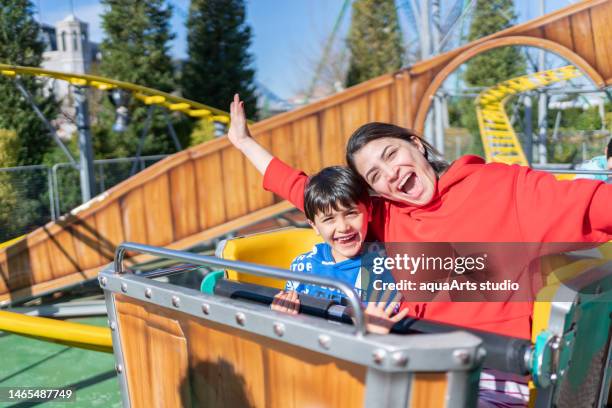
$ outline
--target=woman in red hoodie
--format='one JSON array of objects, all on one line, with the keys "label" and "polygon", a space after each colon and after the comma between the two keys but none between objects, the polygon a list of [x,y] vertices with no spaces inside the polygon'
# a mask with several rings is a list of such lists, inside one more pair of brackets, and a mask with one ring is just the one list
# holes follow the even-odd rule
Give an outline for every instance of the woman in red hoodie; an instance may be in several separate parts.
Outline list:
[{"label": "woman in red hoodie", "polygon": [[[391,124],[369,123],[354,132],[347,145],[347,162],[380,197],[373,197],[372,218],[369,228],[377,240],[388,242],[606,242],[612,240],[612,186],[592,180],[558,181],[552,174],[535,171],[523,166],[488,163],[478,156],[463,156],[450,165],[435,159],[436,152],[428,143],[409,130]],[[527,339],[531,338],[531,317],[533,306],[531,302],[458,302],[405,303],[413,316]],[[232,124],[228,135],[233,144],[247,156],[264,176],[264,188],[281,196],[303,211],[303,195],[308,176],[272,156],[251,137],[241,114],[242,104],[236,95],[232,107]]]},{"label": "woman in red hoodie", "polygon": [[[347,145],[347,162],[380,197],[373,197],[372,217],[370,228],[376,239],[387,242],[606,242],[612,239],[612,186],[590,180],[559,181],[551,174],[535,171],[523,166],[488,163],[478,156],[462,156],[450,165],[435,159],[437,153],[429,144],[409,130],[391,124],[369,123],[354,132]],[[420,317],[528,339],[531,333],[531,303],[524,302],[480,304],[482,303],[431,303],[411,306],[411,314]],[[242,103],[236,96],[231,108],[234,118],[228,135],[233,144],[246,154],[264,176],[264,188],[281,196],[303,211],[303,194],[307,176],[272,156],[249,136],[247,126],[238,122]]]}]

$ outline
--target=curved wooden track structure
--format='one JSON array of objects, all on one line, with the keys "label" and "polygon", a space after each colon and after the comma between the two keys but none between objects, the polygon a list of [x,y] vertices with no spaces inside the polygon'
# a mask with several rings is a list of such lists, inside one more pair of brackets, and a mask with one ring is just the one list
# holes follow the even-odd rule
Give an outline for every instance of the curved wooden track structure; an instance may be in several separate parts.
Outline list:
[{"label": "curved wooden track structure", "polygon": [[[102,266],[111,261],[115,246],[123,240],[173,248],[185,248],[281,213],[291,206],[261,189],[261,176],[224,137],[173,155],[95,198],[75,212],[32,232],[24,239],[0,251],[0,302],[19,299],[96,276]],[[494,34],[395,73],[379,77],[297,110],[273,117],[252,126],[253,135],[282,159],[309,172],[327,165],[344,162],[344,148],[347,138],[355,128],[368,121],[387,121],[422,131],[432,96],[451,72],[471,57],[500,46],[520,45],[541,47],[559,55],[578,67],[600,88],[612,85],[612,0],[593,0],[575,4],[537,19]]]}]

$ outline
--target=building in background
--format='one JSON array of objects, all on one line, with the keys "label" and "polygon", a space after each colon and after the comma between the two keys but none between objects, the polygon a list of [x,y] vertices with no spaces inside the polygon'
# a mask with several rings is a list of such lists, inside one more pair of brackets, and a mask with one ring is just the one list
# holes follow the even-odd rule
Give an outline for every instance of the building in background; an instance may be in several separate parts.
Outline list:
[{"label": "building in background", "polygon": [[[54,25],[41,24],[41,36],[45,46],[42,68],[55,71],[82,74],[90,73],[92,65],[100,61],[101,55],[99,49],[99,44],[89,40],[88,24],[78,19],[73,13]],[[72,102],[70,85],[67,81],[51,80],[49,85],[57,100],[61,102],[63,114],[53,121],[58,130],[58,135],[63,138],[69,138],[76,130],[76,126],[69,118],[74,116],[74,108]]]}]

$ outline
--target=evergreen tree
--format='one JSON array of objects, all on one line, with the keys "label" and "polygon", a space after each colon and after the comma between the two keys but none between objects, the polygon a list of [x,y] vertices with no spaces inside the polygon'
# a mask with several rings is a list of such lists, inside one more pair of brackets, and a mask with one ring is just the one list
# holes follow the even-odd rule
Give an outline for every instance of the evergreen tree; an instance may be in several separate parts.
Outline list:
[{"label": "evergreen tree", "polygon": [[244,101],[247,117],[254,118],[256,110],[256,101],[254,81],[254,71],[251,66],[252,57],[248,50],[251,42],[251,28],[245,23],[246,15],[244,0],[192,0],[187,23],[188,53],[188,60],[184,66],[182,80],[182,89],[185,97],[222,110],[228,110],[234,94],[238,92]]},{"label": "evergreen tree", "polygon": [[347,43],[351,53],[350,65],[347,77],[347,86],[351,86],[370,79],[399,69],[402,64],[403,48],[401,31],[399,26],[397,13],[394,0],[355,0],[352,7],[352,19]]},{"label": "evergreen tree", "polygon": [[[15,79],[0,74],[0,92],[2,99],[0,106],[0,167],[11,167],[36,164],[41,164],[46,153],[52,149],[55,145],[45,125],[36,115],[31,105],[16,88]],[[0,242],[20,235],[47,221],[49,216],[46,171],[32,171],[4,172],[0,173]],[[0,0],[0,62],[6,64],[37,67],[41,64],[44,45],[40,38],[40,25],[33,19],[32,4],[29,0]],[[49,121],[55,117],[57,109],[52,97],[43,96],[41,83],[32,76],[24,75],[18,79]]]},{"label": "evergreen tree", "polygon": [[[469,60],[464,77],[467,83],[472,86],[492,86],[499,82],[525,74],[525,59],[517,47],[501,47],[481,54]],[[473,19],[470,26],[469,41],[473,41],[510,27],[515,23],[516,17],[512,0],[478,0],[475,8]]]},{"label": "evergreen tree", "polygon": [[169,52],[169,42],[175,37],[170,31],[169,23],[172,13],[171,6],[165,4],[165,0],[102,0],[102,4],[107,8],[102,17],[102,25],[106,35],[101,45],[102,57],[100,68],[102,75],[115,79],[150,87],[167,92],[173,91],[175,86],[172,62]]},{"label": "evergreen tree", "polygon": [[[102,16],[102,25],[106,35],[101,45],[102,59],[99,69],[101,75],[111,78],[149,87],[167,92],[174,92],[176,84],[173,65],[169,52],[170,42],[175,36],[170,30],[170,20],[173,8],[162,0],[101,0],[106,12]],[[115,119],[114,108],[107,103],[107,108],[101,114],[100,123],[94,129],[94,144],[109,156],[135,155],[138,141],[146,123],[147,109],[132,97],[129,108],[130,112],[130,126],[122,135],[109,131]],[[153,154],[170,153],[174,151],[174,145],[169,136],[162,108],[155,108],[151,125],[142,154]]]},{"label": "evergreen tree", "polygon": [[[517,47],[508,46],[491,50],[471,58],[466,64],[466,68],[463,74],[463,79],[468,86],[477,87],[488,87],[508,79],[525,74],[526,65],[524,56]],[[512,0],[477,0],[468,37],[470,42],[510,27],[515,23],[516,17]],[[473,99],[462,99],[455,107],[461,126],[468,129],[473,138],[472,147],[466,153],[484,155],[476,113]]]},{"label": "evergreen tree", "polygon": [[[36,115],[31,106],[23,97],[16,87],[13,79],[0,75],[0,93],[2,100],[0,107],[0,128],[14,131],[18,137],[13,151],[14,166],[25,165],[41,163],[44,155],[51,147],[53,142],[45,126]],[[0,62],[6,64],[37,67],[41,64],[44,45],[39,38],[40,27],[33,18],[31,1],[27,0],[0,0]],[[25,75],[19,80],[34,98],[35,102],[48,119],[53,119],[56,112],[53,100],[42,96],[40,83],[35,81],[34,77]]]}]

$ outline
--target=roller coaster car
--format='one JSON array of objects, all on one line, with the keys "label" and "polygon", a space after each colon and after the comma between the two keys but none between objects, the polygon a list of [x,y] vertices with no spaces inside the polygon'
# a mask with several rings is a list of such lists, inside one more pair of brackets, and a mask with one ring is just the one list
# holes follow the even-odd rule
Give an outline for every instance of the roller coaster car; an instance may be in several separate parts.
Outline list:
[{"label": "roller coaster car", "polygon": [[[118,248],[115,263],[101,272],[99,280],[105,292],[124,406],[300,407],[304,406],[355,407],[476,407],[479,375],[482,366],[522,374],[531,374],[537,393],[530,402],[537,407],[567,407],[606,406],[610,385],[612,262],[595,258],[584,259],[566,258],[564,269],[583,272],[571,286],[556,284],[555,298],[574,301],[552,302],[550,309],[536,307],[534,329],[538,331],[534,342],[422,321],[408,320],[393,328],[397,334],[383,335],[365,334],[363,314],[357,296],[346,284],[323,278],[295,274],[284,269],[296,255],[310,249],[319,239],[308,230],[287,229],[228,240],[219,245],[216,257],[127,243]],[[203,293],[150,279],[150,275],[137,275],[124,271],[122,261],[125,251],[140,252],[193,264],[214,266],[224,271],[210,273],[202,284]],[[345,306],[300,295],[303,313],[294,317],[271,311],[268,304],[287,278],[336,287],[345,292],[355,324],[349,324]]]}]

